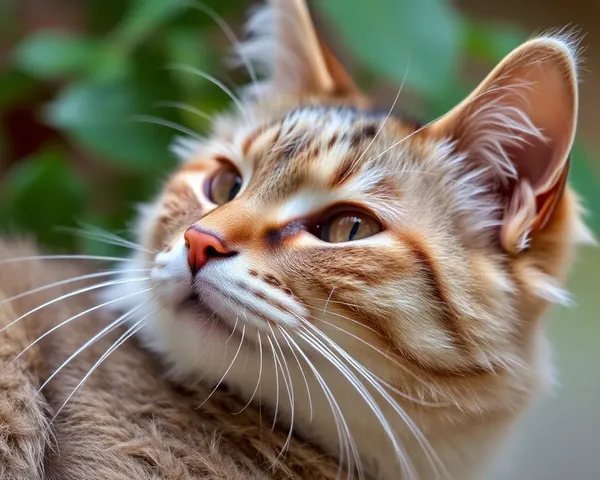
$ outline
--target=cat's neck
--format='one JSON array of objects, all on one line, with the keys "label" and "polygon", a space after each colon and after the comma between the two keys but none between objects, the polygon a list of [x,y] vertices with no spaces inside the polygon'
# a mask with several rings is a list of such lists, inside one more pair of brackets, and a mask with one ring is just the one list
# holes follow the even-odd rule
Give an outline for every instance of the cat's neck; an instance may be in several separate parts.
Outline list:
[{"label": "cat's neck", "polygon": [[[357,456],[365,471],[377,478],[393,480],[400,478],[472,478],[487,462],[488,455],[495,450],[497,440],[506,428],[507,421],[492,426],[474,418],[464,425],[464,416],[452,408],[432,408],[425,412],[422,407],[396,398],[396,408],[376,393],[367,388],[361,392],[327,360],[318,355],[302,357],[292,354],[290,349],[264,343],[261,349],[257,343],[247,338],[240,348],[239,338],[233,338],[224,345],[220,342],[213,342],[215,347],[198,348],[197,335],[182,328],[168,330],[163,326],[169,323],[156,319],[140,332],[150,349],[157,350],[172,368],[170,373],[179,382],[183,379],[201,380],[212,385],[225,384],[244,400],[251,401],[253,408],[260,406],[265,424],[270,426],[276,411],[278,426],[287,432],[293,421],[293,431],[335,456],[341,455],[343,463]],[[386,419],[388,430],[383,427],[381,419]],[[406,415],[399,415],[398,407],[402,408]],[[390,434],[395,436],[396,446],[390,439]],[[315,368],[312,372],[308,362]],[[462,423],[453,423],[460,418]]]}]

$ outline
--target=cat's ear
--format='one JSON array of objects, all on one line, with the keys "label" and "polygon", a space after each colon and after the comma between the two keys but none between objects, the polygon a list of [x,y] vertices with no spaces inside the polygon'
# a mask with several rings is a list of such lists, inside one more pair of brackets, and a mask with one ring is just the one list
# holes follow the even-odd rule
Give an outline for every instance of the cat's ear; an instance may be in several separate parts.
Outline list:
[{"label": "cat's ear", "polygon": [[267,80],[261,86],[271,92],[287,95],[301,95],[318,94],[342,96],[358,93],[351,78],[338,60],[324,43],[315,28],[305,0],[269,0],[266,7],[257,11],[250,19],[247,26],[250,34],[250,39],[239,47],[240,59],[259,67],[266,74]]},{"label": "cat's ear", "polygon": [[515,253],[526,247],[530,239],[548,223],[563,192],[569,168],[570,154],[575,134],[578,104],[576,57],[573,45],[561,38],[543,37],[528,41],[509,54],[473,92],[470,96],[429,128],[430,132],[453,140],[458,150],[467,155],[468,164],[474,167],[489,166],[490,176],[488,180],[503,202],[500,232],[500,241],[504,250]]}]

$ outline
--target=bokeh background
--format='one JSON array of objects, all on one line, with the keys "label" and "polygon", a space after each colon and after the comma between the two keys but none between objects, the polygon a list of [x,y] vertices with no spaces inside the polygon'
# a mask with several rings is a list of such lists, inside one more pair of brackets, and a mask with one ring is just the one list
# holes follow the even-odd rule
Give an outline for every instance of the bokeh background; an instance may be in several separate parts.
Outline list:
[{"label": "bokeh background", "polygon": [[[247,9],[256,3],[245,0],[57,0],[0,0],[0,232],[33,234],[49,251],[77,251],[99,254],[117,254],[117,247],[66,233],[61,227],[92,225],[127,236],[136,204],[151,197],[176,161],[167,148],[174,134],[206,130],[208,116],[227,105],[228,97],[210,81],[171,66],[183,64],[204,71],[234,88],[247,80],[243,72],[223,68],[231,47],[231,31],[240,36]],[[457,0],[314,0],[312,6],[321,29],[366,91],[372,91],[381,107],[388,108],[406,74],[406,82],[398,109],[426,121],[446,111],[463,97],[501,57],[533,33],[566,26],[582,32],[586,68],[581,89],[580,133],[574,150],[571,182],[584,198],[590,212],[589,225],[600,232],[600,118],[600,3],[589,0]],[[553,396],[542,400],[523,421],[492,479],[600,480],[600,250],[589,248],[582,251],[571,282],[576,307],[554,311],[549,317],[550,334],[554,342],[561,385]]]}]

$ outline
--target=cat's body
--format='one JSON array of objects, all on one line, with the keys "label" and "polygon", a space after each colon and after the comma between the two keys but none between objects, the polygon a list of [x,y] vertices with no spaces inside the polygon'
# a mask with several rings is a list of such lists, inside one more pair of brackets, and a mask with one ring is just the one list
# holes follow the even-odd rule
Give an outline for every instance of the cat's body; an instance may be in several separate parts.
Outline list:
[{"label": "cat's body", "polygon": [[[286,441],[286,432],[261,423],[259,410],[248,408],[236,415],[246,404],[223,390],[216,391],[209,402],[198,408],[213,387],[201,384],[178,387],[166,381],[161,372],[162,367],[132,339],[117,349],[87,381],[84,388],[71,398],[54,420],[54,416],[86,373],[124,331],[118,329],[78,355],[36,396],[35,392],[77,349],[100,331],[107,321],[97,310],[50,334],[15,361],[16,357],[35,339],[64,320],[98,304],[91,294],[81,294],[37,312],[1,332],[0,353],[0,476],[3,480],[113,480],[300,479],[334,480],[337,473],[337,461],[296,439],[290,445],[292,455],[284,461],[274,461]],[[98,266],[77,261],[37,260],[2,265],[0,269],[0,301],[46,284],[96,271]],[[72,286],[65,285],[0,305],[0,329],[40,304],[72,291]],[[0,243],[0,261],[8,258],[36,256],[40,253],[26,242]]]},{"label": "cat's body", "polygon": [[[565,38],[545,37],[530,41],[511,53],[468,98],[445,116],[421,128],[396,117],[375,113],[315,32],[302,0],[273,0],[272,8],[259,12],[251,22],[259,36],[239,50],[253,75],[252,60],[268,60],[269,78],[236,104],[239,111],[219,117],[208,140],[180,142],[176,149],[184,161],[155,202],[142,210],[137,230],[141,250],[123,268],[129,272],[102,297],[127,316],[131,331],[164,362],[173,381],[225,382],[243,401],[262,406],[267,424],[273,420],[334,456],[353,473],[382,479],[478,478],[509,428],[535,395],[551,381],[551,366],[541,317],[549,305],[566,299],[561,288],[577,242],[587,237],[575,194],[565,185],[577,114],[577,76],[574,46]],[[135,280],[146,267],[151,277]]]}]

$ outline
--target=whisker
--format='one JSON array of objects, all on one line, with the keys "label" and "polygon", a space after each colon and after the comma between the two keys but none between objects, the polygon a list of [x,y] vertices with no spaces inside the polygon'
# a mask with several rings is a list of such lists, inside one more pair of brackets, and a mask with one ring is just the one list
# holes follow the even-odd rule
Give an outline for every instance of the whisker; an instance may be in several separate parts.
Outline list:
[{"label": "whisker", "polygon": [[389,423],[375,400],[363,384],[349,369],[328,347],[306,328],[301,331],[297,331],[298,335],[302,338],[316,351],[332,364],[356,390],[374,414],[380,423],[389,439],[392,444],[403,470],[408,478],[414,478],[414,469],[411,464],[407,459],[401,446]]},{"label": "whisker", "polygon": [[33,400],[60,371],[82,352],[89,347],[121,325],[135,312],[152,301],[152,299],[131,309],[110,323],[81,346],[62,363],[44,382],[35,393],[32,399]]},{"label": "whisker", "polygon": [[242,330],[242,336],[239,345],[231,363],[220,380],[208,396],[197,408],[198,409],[202,408],[203,405],[206,404],[213,394],[214,394],[221,384],[233,366],[238,356],[243,344],[245,333],[245,329],[246,327],[244,323]]},{"label": "whisker", "polygon": [[313,407],[311,394],[306,375],[302,366],[295,352],[287,338],[288,337],[283,337],[287,344],[298,365],[305,384],[308,398],[309,408],[309,422],[312,422],[313,416]]},{"label": "whisker", "polygon": [[381,395],[400,417],[405,423],[415,437],[434,469],[436,474],[436,478],[439,478],[439,471],[442,470],[442,476],[450,477],[443,463],[437,455],[424,435],[404,410],[400,406],[381,386],[376,380],[378,377],[364,367],[325,334],[311,324],[306,322],[308,326],[343,357],[348,363],[362,375],[377,392]]},{"label": "whisker", "polygon": [[190,7],[206,13],[221,29],[228,39],[243,62],[251,78],[252,82],[256,85],[258,82],[257,75],[254,67],[243,50],[239,47],[241,44],[233,30],[219,14],[202,2],[194,1],[189,4]]},{"label": "whisker", "polygon": [[233,336],[235,334],[237,327],[239,318],[237,315],[236,318],[235,323],[232,329],[232,331],[230,335],[226,341],[225,344],[226,345]]},{"label": "whisker", "polygon": [[[289,368],[282,349],[275,336],[272,326],[269,323],[269,327],[271,331],[273,340],[280,354],[280,366],[282,370],[282,376],[287,390],[291,408],[290,427],[286,441],[276,459],[280,458],[288,447],[290,443],[293,430],[295,410],[295,400],[291,375]],[[287,372],[287,378],[285,377]]]},{"label": "whisker", "polygon": [[275,428],[278,413],[279,405],[279,372],[277,359],[274,347],[267,333],[267,339],[271,347],[272,352],[275,371],[276,389],[276,404],[274,414],[272,428],[270,429],[274,430]]},{"label": "whisker", "polygon": [[182,102],[172,101],[161,101],[154,104],[157,107],[175,108],[190,113],[206,120],[212,123],[213,117],[205,112],[192,106],[186,104]]},{"label": "whisker", "polygon": [[[333,414],[340,445],[340,460],[337,477],[341,476],[342,462],[346,459],[348,470],[347,478],[350,478],[350,473],[352,469],[351,460],[353,460],[360,479],[364,479],[362,464],[355,442],[342,412],[333,394],[320,374],[317,369],[294,339],[282,327],[278,327],[283,336],[288,339],[308,365],[320,386],[324,394]],[[352,458],[349,454],[352,453]]]},{"label": "whisker", "polygon": [[77,276],[35,288],[6,299],[0,301],[0,305],[11,302],[29,295],[35,294],[45,290],[75,282],[90,279],[126,273],[137,273],[150,272],[152,269],[133,269],[131,270],[112,270]]},{"label": "whisker", "polygon": [[[385,352],[379,348],[373,345],[356,335],[336,325],[319,318],[310,316],[315,320],[326,324],[337,330],[350,336],[359,341],[383,356],[388,360],[394,363],[394,365],[408,372],[412,377],[421,382],[427,387],[431,388],[431,385],[427,384],[425,380],[419,377],[408,369],[407,367],[403,365],[396,359],[390,356]],[[428,402],[424,400],[416,398],[395,389],[395,392],[407,400],[423,406],[438,408],[452,406],[452,403],[448,402]]]},{"label": "whisker", "polygon": [[259,388],[260,383],[262,375],[263,363],[263,355],[261,335],[259,330],[257,330],[257,334],[259,350],[259,368],[258,379],[255,388],[251,397],[249,400],[240,411],[232,413],[233,415],[237,415],[242,413],[251,403],[255,396]]},{"label": "whisker", "polygon": [[67,404],[69,401],[82,386],[96,369],[102,364],[104,360],[144,326],[144,321],[154,312],[151,312],[135,323],[120,336],[113,344],[98,360],[90,369],[88,372],[69,395],[51,419],[51,423],[53,423],[62,410]]},{"label": "whisker", "polygon": [[134,121],[138,121],[167,127],[179,132],[187,135],[201,141],[203,140],[202,136],[196,132],[177,123],[154,116],[150,115],[134,115],[130,118]]},{"label": "whisker", "polygon": [[63,321],[51,328],[32,342],[20,353],[19,353],[11,363],[17,360],[31,348],[38,343],[44,338],[72,321],[94,311],[109,305],[123,300],[152,290],[155,287],[151,287],[122,297],[105,302],[85,310]]},{"label": "whisker", "polygon": [[82,228],[66,227],[58,227],[58,230],[63,232],[97,241],[102,241],[105,243],[129,248],[133,250],[137,250],[146,253],[154,254],[159,253],[157,250],[150,250],[145,248],[141,245],[121,237],[111,232],[105,231],[96,226],[84,224]]},{"label": "whisker", "polygon": [[[410,59],[409,57],[405,71],[401,84],[392,104],[384,120],[380,126],[376,133],[367,146],[363,151],[356,161],[353,161],[354,165],[359,165],[361,161],[368,152],[379,136],[390,118],[402,92],[408,73],[410,65]],[[350,173],[351,169],[350,171],[344,175],[344,179],[346,179]]]},{"label": "whisker", "polygon": [[242,115],[243,115],[247,123],[251,123],[246,111],[240,99],[226,86],[220,81],[213,76],[199,69],[187,65],[176,64],[168,66],[169,69],[178,70],[184,72],[190,73],[201,77],[209,81],[221,89],[224,93],[228,95],[237,107]]},{"label": "whisker", "polygon": [[129,258],[92,255],[61,255],[44,255],[32,256],[18,257],[0,260],[0,265],[20,262],[42,260],[87,260],[98,261],[121,262],[146,263],[150,264],[153,262]]},{"label": "whisker", "polygon": [[44,308],[53,304],[71,297],[91,291],[110,286],[145,281],[150,279],[150,277],[140,277],[140,278],[120,280],[115,280],[92,285],[61,296],[45,303],[27,312],[0,329],[0,333],[26,317]]}]

